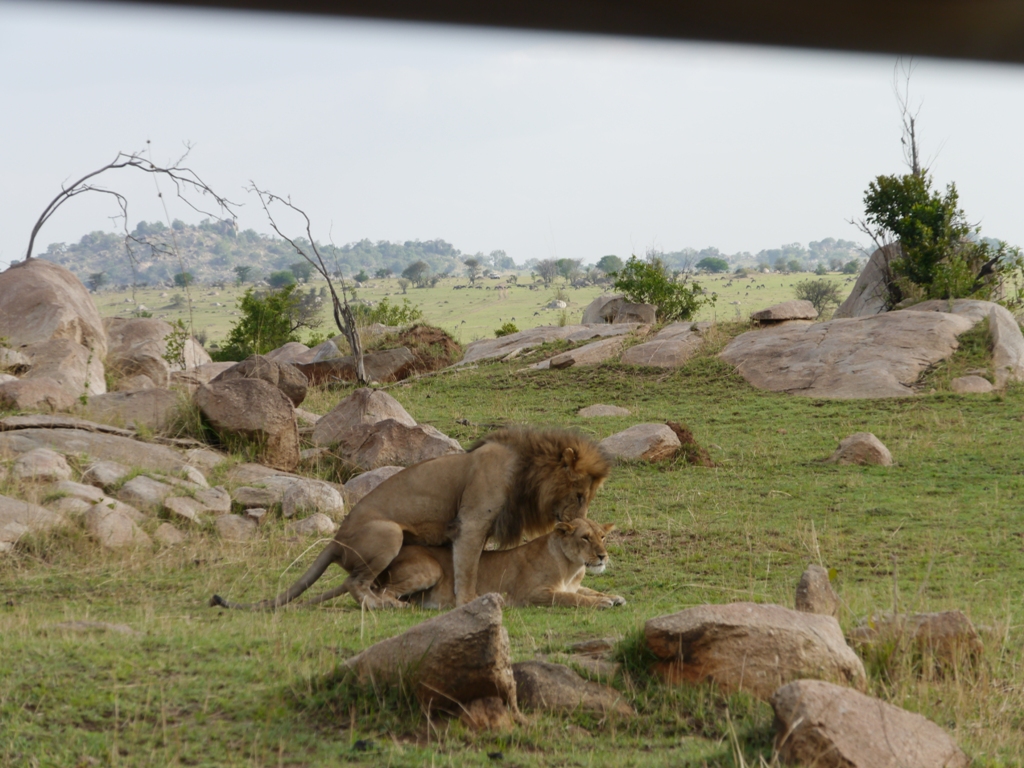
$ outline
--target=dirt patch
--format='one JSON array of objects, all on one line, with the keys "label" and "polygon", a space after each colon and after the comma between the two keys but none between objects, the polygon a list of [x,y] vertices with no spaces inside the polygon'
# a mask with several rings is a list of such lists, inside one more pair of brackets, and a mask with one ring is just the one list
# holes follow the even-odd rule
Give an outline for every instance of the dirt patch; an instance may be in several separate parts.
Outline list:
[{"label": "dirt patch", "polygon": [[384,350],[406,346],[416,359],[411,368],[410,373],[427,373],[447,367],[462,359],[464,350],[450,335],[440,328],[421,324],[398,333],[386,335],[378,344],[374,345],[375,349]]},{"label": "dirt patch", "polygon": [[681,443],[677,455],[682,456],[689,464],[711,468],[716,466],[711,459],[707,449],[699,445],[694,436],[687,426],[667,420],[666,425],[672,429]]}]

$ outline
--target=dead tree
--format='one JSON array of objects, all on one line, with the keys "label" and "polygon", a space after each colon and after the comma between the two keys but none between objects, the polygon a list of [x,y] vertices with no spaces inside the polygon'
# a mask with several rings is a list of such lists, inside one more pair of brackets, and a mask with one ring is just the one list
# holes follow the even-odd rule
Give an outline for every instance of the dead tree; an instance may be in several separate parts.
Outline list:
[{"label": "dead tree", "polygon": [[[334,284],[331,273],[313,236],[309,217],[304,211],[293,204],[290,199],[286,199],[265,190],[259,189],[254,182],[250,182],[250,189],[257,195],[275,233],[284,240],[326,280],[332,299],[333,318],[341,334],[345,336],[352,351],[356,370],[356,378],[359,384],[364,385],[369,382],[365,370],[363,353],[354,315],[349,305],[347,286],[343,275],[339,272],[335,273],[340,281],[341,291],[340,299]],[[300,216],[304,220],[306,236],[312,256],[294,240],[283,233],[270,211],[270,204],[279,203]]]}]

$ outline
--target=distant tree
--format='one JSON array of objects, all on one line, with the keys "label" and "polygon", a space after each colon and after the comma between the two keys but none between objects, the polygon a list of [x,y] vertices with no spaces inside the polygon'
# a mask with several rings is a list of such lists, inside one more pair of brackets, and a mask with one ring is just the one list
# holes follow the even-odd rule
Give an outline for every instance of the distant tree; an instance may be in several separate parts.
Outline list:
[{"label": "distant tree", "polygon": [[489,253],[489,258],[494,268],[500,270],[511,270],[516,268],[516,264],[512,258],[508,256],[504,250],[495,250]]},{"label": "distant tree", "polygon": [[390,269],[386,268],[378,268],[375,273],[375,277],[378,279],[385,279],[389,277],[392,273]]},{"label": "distant tree", "polygon": [[236,284],[241,285],[248,281],[253,270],[253,267],[249,265],[237,265],[232,269],[236,276]]},{"label": "distant tree", "polygon": [[786,263],[785,267],[786,271],[791,273],[795,273],[803,271],[803,265],[799,260],[795,259],[791,259]]},{"label": "distant tree", "polygon": [[108,279],[106,273],[102,271],[89,274],[87,281],[89,287],[93,292],[97,291],[108,283]]},{"label": "distant tree", "polygon": [[841,299],[838,286],[829,279],[819,278],[799,281],[794,288],[796,299],[810,301],[821,316],[829,306],[841,304]]},{"label": "distant tree", "polygon": [[467,268],[467,273],[471,285],[475,284],[476,279],[479,277],[481,270],[481,263],[477,258],[471,257],[463,261],[463,263]]},{"label": "distant tree", "polygon": [[173,279],[175,286],[184,288],[190,285],[194,282],[194,276],[192,273],[185,271],[180,271],[175,273]]},{"label": "distant tree", "polygon": [[819,262],[816,267],[814,271],[815,275],[822,276],[828,274],[828,269],[823,262]]},{"label": "distant tree", "polygon": [[843,260],[837,257],[833,257],[829,259],[829,270],[836,272],[842,271],[844,264]]},{"label": "distant tree", "polygon": [[582,259],[574,259],[564,258],[556,261],[557,273],[567,282],[577,279],[581,275],[580,268],[582,263]]},{"label": "distant tree", "polygon": [[289,265],[289,269],[292,273],[296,280],[300,280],[304,282],[309,282],[313,272],[313,267],[308,261],[300,261]]},{"label": "distant tree", "polygon": [[602,270],[606,274],[616,273],[622,269],[624,265],[622,259],[615,255],[605,255],[596,264],[597,268]]},{"label": "distant tree", "polygon": [[402,272],[402,276],[407,279],[412,281],[417,287],[426,287],[429,281],[430,275],[430,266],[422,259],[411,264]]},{"label": "distant tree", "polygon": [[713,273],[720,273],[729,271],[729,264],[725,259],[718,257],[708,256],[703,258],[695,265],[697,269],[701,269]]},{"label": "distant tree", "polygon": [[282,270],[273,272],[268,276],[267,281],[271,287],[280,289],[295,283],[296,279],[294,272],[290,270]]},{"label": "distant tree", "polygon": [[556,261],[552,259],[547,259],[537,263],[535,268],[538,276],[544,283],[545,285],[549,285],[558,275],[558,265]]},{"label": "distant tree", "polygon": [[413,282],[407,278],[398,278],[398,284],[401,289],[403,294],[406,294],[408,288]]},{"label": "distant tree", "polygon": [[365,269],[361,269],[357,275],[355,276],[355,280],[361,283],[367,282],[370,278]]},{"label": "distant tree", "polygon": [[860,270],[860,259],[852,259],[843,265],[841,269],[843,274],[858,274]]}]

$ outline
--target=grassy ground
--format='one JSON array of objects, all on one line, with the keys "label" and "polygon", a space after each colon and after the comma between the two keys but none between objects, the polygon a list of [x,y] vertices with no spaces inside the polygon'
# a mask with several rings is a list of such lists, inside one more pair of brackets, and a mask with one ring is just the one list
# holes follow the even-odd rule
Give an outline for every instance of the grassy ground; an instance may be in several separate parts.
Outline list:
[{"label": "grassy ground", "polygon": [[[568,288],[558,285],[528,289],[529,273],[519,275],[521,286],[508,286],[503,292],[494,288],[506,282],[484,279],[478,282],[479,288],[454,289],[469,282],[463,278],[442,280],[435,288],[411,288],[403,295],[396,279],[372,280],[357,291],[358,298],[376,302],[388,295],[394,304],[405,298],[423,310],[426,321],[448,331],[462,343],[493,336],[493,332],[505,322],[513,321],[520,330],[542,325],[558,324],[563,311],[546,308],[558,293],[568,301],[567,321],[579,322],[584,308],[600,293],[610,291],[611,287]],[[808,274],[786,275],[761,275],[736,280],[729,276],[704,276],[699,279],[700,284],[720,297],[714,306],[704,308],[695,319],[728,321],[746,317],[752,312],[792,298],[795,283],[815,276]],[[244,289],[233,286],[220,290],[207,286],[194,286],[192,290],[192,321],[197,331],[206,331],[210,342],[222,342],[235,320],[232,314]],[[157,317],[189,320],[188,306],[181,289],[144,289],[136,291],[135,299]],[[94,296],[102,316],[129,315],[137,305],[125,301],[132,296],[130,292],[106,291]],[[828,275],[828,279],[839,284],[842,296],[848,292],[853,280],[844,275]],[[326,309],[322,331],[332,335],[336,332]],[[175,308],[170,305],[175,293],[182,295],[182,306]],[[311,286],[318,290],[326,283],[314,281]]]},{"label": "grassy ground", "polygon": [[[1019,456],[1024,434],[1024,389],[997,395],[957,396],[942,392],[898,401],[819,401],[755,391],[715,358],[705,354],[675,373],[623,367],[523,372],[523,360],[438,375],[388,389],[415,416],[468,444],[498,423],[574,426],[599,439],[639,421],[679,421],[688,425],[718,465],[710,470],[681,463],[619,466],[591,509],[593,518],[619,526],[610,539],[611,569],[584,583],[626,597],[629,605],[611,610],[508,609],[505,620],[516,661],[563,651],[573,642],[593,637],[624,636],[627,651],[646,619],[699,604],[747,600],[791,605],[799,573],[812,561],[837,570],[843,628],[876,611],[963,609],[981,629],[986,651],[978,668],[920,678],[905,657],[870,664],[872,693],[940,722],[981,765],[1024,765],[1024,587],[1024,481]],[[542,716],[508,734],[472,734],[456,721],[427,722],[388,701],[331,706],[317,684],[340,660],[433,614],[418,611],[362,613],[348,597],[329,605],[253,615],[206,608],[213,591],[241,600],[269,595],[299,575],[322,545],[286,539],[276,521],[253,544],[225,544],[209,533],[195,534],[183,548],[103,556],[76,531],[27,543],[0,562],[0,765],[283,765],[752,766],[771,761],[771,708],[742,696],[724,697],[710,689],[672,690],[640,677],[615,681],[641,713],[635,721],[599,720],[590,715]],[[890,448],[897,464],[890,469],[822,464],[842,436],[871,430]],[[68,632],[53,626],[68,619],[127,623],[137,634]],[[579,407],[599,402],[628,407],[631,417],[583,420],[574,415]],[[317,392],[308,406],[323,412],[349,393],[340,389]],[[950,363],[961,368],[978,364],[976,345]],[[26,493],[7,482],[0,493]],[[335,568],[325,586],[342,577]]]}]

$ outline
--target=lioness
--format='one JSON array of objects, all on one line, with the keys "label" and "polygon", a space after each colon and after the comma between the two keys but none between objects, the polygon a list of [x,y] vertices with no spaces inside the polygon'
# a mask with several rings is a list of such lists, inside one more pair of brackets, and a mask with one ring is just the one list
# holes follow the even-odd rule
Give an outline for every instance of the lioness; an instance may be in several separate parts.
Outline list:
[{"label": "lioness", "polygon": [[[482,552],[479,564],[477,587],[479,593],[500,592],[509,604],[516,606],[552,606],[605,608],[626,604],[624,598],[581,587],[585,572],[602,573],[609,562],[604,540],[615,525],[603,525],[583,518],[568,522],[558,522],[552,532],[513,549]],[[382,592],[427,608],[449,608],[455,605],[454,574],[451,548],[410,545],[402,548],[398,556],[379,576],[375,585]],[[319,603],[345,593],[347,589],[342,585],[309,600],[306,604]]]},{"label": "lioness", "polygon": [[520,544],[524,536],[530,538],[550,532],[556,523],[586,517],[589,503],[609,473],[609,463],[595,443],[577,434],[559,430],[502,429],[483,438],[465,454],[449,455],[418,463],[389,478],[361,500],[341,523],[333,540],[297,582],[275,598],[250,605],[231,604],[215,594],[210,604],[236,608],[267,609],[284,605],[301,595],[335,562],[349,573],[344,589],[366,607],[404,607],[406,603],[372,590],[375,580],[399,554],[403,544],[438,546],[451,542],[456,606],[475,600],[479,559],[489,536],[502,548]]}]

